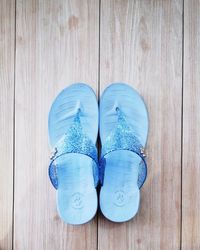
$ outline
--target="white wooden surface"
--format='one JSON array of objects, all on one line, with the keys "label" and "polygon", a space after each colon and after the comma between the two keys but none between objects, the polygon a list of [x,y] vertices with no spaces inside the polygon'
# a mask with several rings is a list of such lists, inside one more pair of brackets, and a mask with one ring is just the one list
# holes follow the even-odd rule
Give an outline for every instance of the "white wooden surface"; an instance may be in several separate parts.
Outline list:
[{"label": "white wooden surface", "polygon": [[96,249],[97,239],[97,224],[95,218],[91,223],[78,227],[69,226],[63,223],[59,217],[56,210],[56,194],[55,190],[51,185],[48,178],[49,153],[47,119],[50,106],[53,100],[60,90],[72,83],[80,81],[87,82],[97,91],[98,73],[98,48],[99,34],[98,30],[99,24],[99,5],[98,1],[94,0],[83,1],[79,0],[74,1],[51,1],[17,0],[16,12],[17,16],[16,21],[17,25],[16,36],[17,41],[16,46],[16,135],[15,166],[15,203],[14,244],[14,249],[24,250],[31,249],[39,250],[48,249]]},{"label": "white wooden surface", "polygon": [[101,217],[98,229],[98,245],[100,250],[107,249],[118,249],[122,250],[143,249],[180,249],[181,191],[181,122],[182,88],[182,1],[133,1],[129,0],[123,1],[102,0],[101,11],[101,33],[100,74],[101,92],[111,82],[126,82],[130,84],[140,92],[147,104],[149,115],[149,121],[150,127],[148,143],[148,178],[141,192],[141,205],[140,210],[136,218],[127,223],[119,224],[110,223],[105,218]]},{"label": "white wooden surface", "polygon": [[199,185],[200,175],[200,1],[194,1],[185,0],[184,9],[184,60],[183,91],[183,152],[182,150],[183,158],[182,189],[182,249],[186,250],[189,249],[200,249],[200,189]]},{"label": "white wooden surface", "polygon": [[[71,249],[103,250],[164,249],[177,249],[192,250],[200,249],[200,194],[199,190],[200,166],[200,131],[199,127],[200,121],[200,82],[200,0],[57,0],[0,0],[0,176],[0,250],[14,249],[21,250],[40,250]],[[83,226],[72,226],[64,224],[57,215],[56,206],[56,194],[48,179],[49,148],[48,143],[47,118],[51,103],[60,90],[74,82],[86,82],[93,87],[98,97],[110,82],[126,82],[138,90],[144,98],[149,111],[150,127],[148,145],[148,178],[141,192],[141,207],[137,216],[128,223],[116,224],[107,221],[99,212],[95,219]]]},{"label": "white wooden surface", "polygon": [[15,3],[13,0],[9,1],[5,0],[1,0],[0,3],[0,249],[12,249],[12,221],[13,199],[13,147],[14,105],[14,58],[15,36]]}]

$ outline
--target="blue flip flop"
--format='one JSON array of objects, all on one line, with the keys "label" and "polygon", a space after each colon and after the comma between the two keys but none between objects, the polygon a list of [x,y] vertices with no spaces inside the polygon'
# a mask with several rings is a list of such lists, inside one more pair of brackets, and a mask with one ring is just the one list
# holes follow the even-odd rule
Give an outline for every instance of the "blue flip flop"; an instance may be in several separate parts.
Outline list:
[{"label": "blue flip flop", "polygon": [[71,224],[82,224],[87,222],[93,218],[97,209],[97,198],[96,187],[98,183],[98,160],[97,155],[96,142],[98,131],[98,106],[95,94],[89,86],[81,83],[77,83],[65,88],[57,97],[54,101],[50,110],[48,123],[50,144],[54,151],[51,157],[51,161],[49,167],[49,175],[52,185],[57,189],[57,209],[60,216],[64,222]]},{"label": "blue flip flop", "polygon": [[140,200],[140,189],[145,181],[147,173],[147,165],[146,167],[144,148],[146,143],[148,132],[148,116],[146,107],[140,95],[130,86],[122,83],[116,83],[109,86],[104,92],[100,100],[100,134],[102,149],[100,163],[100,180],[101,184],[100,197],[100,208],[105,217],[114,222],[122,222],[127,221],[134,217],[138,211]]}]

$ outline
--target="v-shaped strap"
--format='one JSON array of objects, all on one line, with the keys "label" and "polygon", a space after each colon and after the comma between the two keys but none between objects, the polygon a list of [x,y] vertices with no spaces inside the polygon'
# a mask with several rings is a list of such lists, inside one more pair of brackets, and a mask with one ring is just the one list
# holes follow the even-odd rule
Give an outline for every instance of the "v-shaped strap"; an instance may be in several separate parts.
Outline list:
[{"label": "v-shaped strap", "polygon": [[51,158],[50,157],[51,161],[49,167],[49,176],[52,184],[57,190],[58,186],[57,170],[56,159],[57,159],[63,155],[71,153],[83,154],[89,157],[93,160],[93,174],[95,186],[97,185],[98,181],[98,156],[96,147],[90,138],[85,134],[83,129],[81,123],[80,119],[81,111],[79,110],[73,121],[72,125],[66,132],[63,136],[57,143],[55,146],[55,149],[53,154]]},{"label": "v-shaped strap", "polygon": [[106,163],[106,156],[110,153],[114,151],[121,150],[126,150],[131,151],[135,153],[142,158],[141,159],[139,169],[138,182],[138,186],[140,189],[145,181],[147,174],[147,165],[145,159],[146,156],[144,152],[144,148],[137,137],[136,136],[134,131],[132,127],[128,125],[125,116],[121,110],[120,110],[117,106],[116,111],[118,115],[118,122],[116,127],[110,134],[106,139],[102,147],[102,154],[99,165],[100,169],[99,172],[101,185],[103,185],[104,174]]}]

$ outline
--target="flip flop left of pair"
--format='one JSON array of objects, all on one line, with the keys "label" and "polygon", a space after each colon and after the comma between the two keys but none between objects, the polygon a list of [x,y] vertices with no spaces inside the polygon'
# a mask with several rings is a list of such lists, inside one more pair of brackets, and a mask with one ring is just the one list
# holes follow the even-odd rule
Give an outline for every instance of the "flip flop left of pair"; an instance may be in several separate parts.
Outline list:
[{"label": "flip flop left of pair", "polygon": [[52,105],[49,114],[48,126],[49,132],[49,139],[51,146],[54,150],[49,167],[49,176],[51,181],[57,192],[57,209],[60,216],[64,222],[75,225],[85,223],[92,219],[95,215],[97,210],[97,197],[96,188],[98,181],[98,159],[96,145],[98,130],[98,106],[95,94],[89,86],[81,83],[77,83],[66,88],[57,96]]}]

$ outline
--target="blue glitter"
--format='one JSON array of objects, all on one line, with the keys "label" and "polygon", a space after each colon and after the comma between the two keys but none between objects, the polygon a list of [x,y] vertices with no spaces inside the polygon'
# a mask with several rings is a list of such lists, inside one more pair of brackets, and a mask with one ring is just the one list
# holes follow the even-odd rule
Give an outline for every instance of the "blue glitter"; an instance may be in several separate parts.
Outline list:
[{"label": "blue glitter", "polygon": [[99,166],[100,180],[101,185],[103,185],[103,181],[105,168],[106,164],[106,155],[114,151],[119,150],[128,150],[133,152],[140,156],[142,161],[141,162],[139,168],[138,182],[138,186],[140,189],[145,181],[147,173],[147,167],[143,151],[143,147],[136,136],[134,136],[134,131],[131,126],[129,126],[125,118],[125,115],[117,106],[116,111],[118,116],[118,120],[116,128],[111,132],[109,136],[107,136],[106,140],[102,148],[102,156],[100,160]]},{"label": "blue glitter", "polygon": [[87,135],[85,134],[81,124],[80,115],[81,117],[81,110],[79,109],[75,117],[71,127],[66,132],[63,137],[59,140],[55,147],[56,150],[54,156],[50,159],[52,160],[49,167],[49,176],[51,181],[53,185],[57,190],[58,186],[58,181],[56,171],[56,167],[55,160],[59,157],[65,154],[70,153],[74,153],[86,155],[92,159],[93,161],[93,174],[95,185],[96,186],[98,182],[98,156],[96,147]]}]

